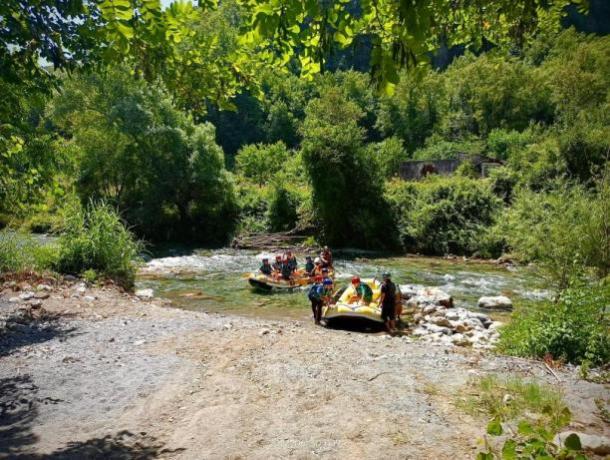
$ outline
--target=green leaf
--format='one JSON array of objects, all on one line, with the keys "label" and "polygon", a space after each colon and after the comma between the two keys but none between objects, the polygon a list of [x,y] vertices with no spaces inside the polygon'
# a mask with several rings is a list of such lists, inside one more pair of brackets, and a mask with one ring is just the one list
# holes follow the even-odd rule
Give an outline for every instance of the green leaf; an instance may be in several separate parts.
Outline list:
[{"label": "green leaf", "polygon": [[487,433],[490,435],[494,436],[498,436],[502,434],[503,432],[502,426],[500,420],[496,418],[497,419],[494,419],[488,424],[487,429]]},{"label": "green leaf", "polygon": [[516,441],[512,439],[508,439],[504,444],[503,448],[502,449],[502,459],[505,460],[516,460],[517,458],[517,453],[516,451],[517,445]]},{"label": "green leaf", "polygon": [[485,452],[479,452],[477,455],[476,460],[494,460],[493,454]]},{"label": "green leaf", "polygon": [[523,420],[518,423],[518,433],[522,435],[530,435],[534,433],[533,427],[526,421]]},{"label": "green leaf", "polygon": [[582,445],[579,437],[576,433],[572,433],[565,439],[564,444],[567,449],[577,451],[582,450]]}]

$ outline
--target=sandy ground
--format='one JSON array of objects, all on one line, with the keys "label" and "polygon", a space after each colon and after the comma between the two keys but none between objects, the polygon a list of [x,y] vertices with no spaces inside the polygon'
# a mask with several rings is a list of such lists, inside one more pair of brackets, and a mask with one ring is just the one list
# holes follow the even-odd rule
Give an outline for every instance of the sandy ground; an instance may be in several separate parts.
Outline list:
[{"label": "sandy ground", "polygon": [[[471,378],[489,373],[509,373],[535,378],[561,387],[574,414],[573,428],[600,433],[607,427],[595,415],[594,398],[608,398],[608,387],[579,380],[569,371],[557,371],[560,383],[540,363],[490,355],[470,350],[419,343],[410,339],[316,327],[309,323],[272,321],[184,311],[165,306],[161,300],[142,301],[112,289],[80,289],[59,285],[43,303],[45,313],[39,321],[23,324],[11,323],[0,335],[0,458],[143,458],[186,459],[289,458],[354,458],[461,459],[474,458],[487,420],[471,418],[456,408],[455,401]],[[7,301],[17,294],[6,288],[0,295],[0,318],[6,318],[22,304]]]}]

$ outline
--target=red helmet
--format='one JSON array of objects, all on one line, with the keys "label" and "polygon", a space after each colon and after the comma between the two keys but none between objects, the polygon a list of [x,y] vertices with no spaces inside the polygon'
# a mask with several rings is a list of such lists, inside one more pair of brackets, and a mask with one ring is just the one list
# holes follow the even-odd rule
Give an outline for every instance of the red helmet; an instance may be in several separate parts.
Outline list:
[{"label": "red helmet", "polygon": [[356,284],[360,283],[360,278],[358,276],[354,276],[352,279],[352,284]]},{"label": "red helmet", "polygon": [[322,282],[323,281],[323,277],[321,275],[317,275],[316,277],[315,275],[315,282],[318,283]]},{"label": "red helmet", "polygon": [[275,259],[277,260],[275,261],[281,261],[282,259],[281,255],[276,255]]}]

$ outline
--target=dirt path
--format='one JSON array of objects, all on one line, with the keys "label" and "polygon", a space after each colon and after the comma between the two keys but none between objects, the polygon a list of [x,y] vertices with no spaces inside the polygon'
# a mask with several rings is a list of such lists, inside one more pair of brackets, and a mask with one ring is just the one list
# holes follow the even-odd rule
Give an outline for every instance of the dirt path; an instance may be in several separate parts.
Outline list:
[{"label": "dirt path", "polygon": [[[455,396],[471,377],[488,373],[515,372],[562,386],[573,412],[576,426],[593,423],[594,398],[607,395],[607,388],[578,380],[566,373],[560,373],[561,385],[539,363],[484,355],[473,351],[414,342],[410,339],[319,328],[299,322],[276,322],[183,311],[163,306],[161,301],[144,302],[113,290],[79,289],[75,286],[56,288],[43,305],[48,314],[35,324],[12,324],[0,338],[0,458],[154,458],[175,459],[228,458],[374,458],[451,459],[473,458],[485,423],[460,413],[454,406]],[[16,294],[6,289],[0,296],[0,314],[5,318],[21,304],[7,301]]]}]

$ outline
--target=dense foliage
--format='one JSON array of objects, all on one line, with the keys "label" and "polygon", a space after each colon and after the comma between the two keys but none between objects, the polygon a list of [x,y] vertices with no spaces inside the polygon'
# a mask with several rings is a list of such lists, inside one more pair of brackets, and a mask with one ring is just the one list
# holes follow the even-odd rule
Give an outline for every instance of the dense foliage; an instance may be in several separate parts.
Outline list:
[{"label": "dense foliage", "polygon": [[233,229],[237,212],[231,180],[224,168],[224,153],[215,143],[213,126],[209,123],[197,124],[186,114],[177,109],[161,86],[153,86],[132,78],[120,67],[106,74],[91,74],[79,79],[66,82],[64,89],[53,101],[51,119],[62,132],[68,135],[78,151],[78,164],[75,185],[78,194],[85,200],[89,198],[102,199],[117,206],[137,233],[152,239],[190,239],[195,241],[222,242]]},{"label": "dense foliage", "polygon": [[139,255],[142,246],[125,227],[118,215],[113,208],[103,203],[97,204],[91,203],[84,208],[78,205],[71,208],[66,214],[66,218],[63,225],[63,232],[59,242],[59,255],[54,267],[61,272],[79,275],[87,271],[93,271],[98,274],[115,280],[125,287],[132,287],[135,277],[135,267],[133,262]]},{"label": "dense foliage", "polygon": [[331,243],[337,245],[356,244],[363,247],[382,247],[391,244],[393,235],[389,208],[382,194],[382,177],[379,173],[375,160],[364,147],[364,130],[359,124],[364,114],[355,103],[345,98],[337,88],[325,93],[324,98],[315,99],[308,105],[303,126],[303,139],[302,150],[303,160],[312,185],[313,207],[322,225],[323,237]]},{"label": "dense foliage", "polygon": [[605,310],[610,303],[610,288],[608,284],[593,285],[584,281],[576,281],[562,293],[558,301],[549,303],[530,309],[522,309],[514,317],[511,323],[502,330],[499,349],[504,352],[517,355],[543,358],[548,355],[555,359],[560,359],[574,363],[603,364],[610,361],[610,336],[608,332],[610,325],[608,314]]},{"label": "dense foliage", "polygon": [[463,177],[448,179],[433,176],[423,181],[415,183],[396,181],[389,184],[387,192],[388,197],[393,206],[393,214],[397,220],[397,225],[402,244],[408,251],[430,254],[471,254],[477,251],[491,250],[492,254],[497,256],[501,247],[490,247],[487,238],[488,229],[493,224],[500,209],[500,200],[495,196],[487,182]]}]

